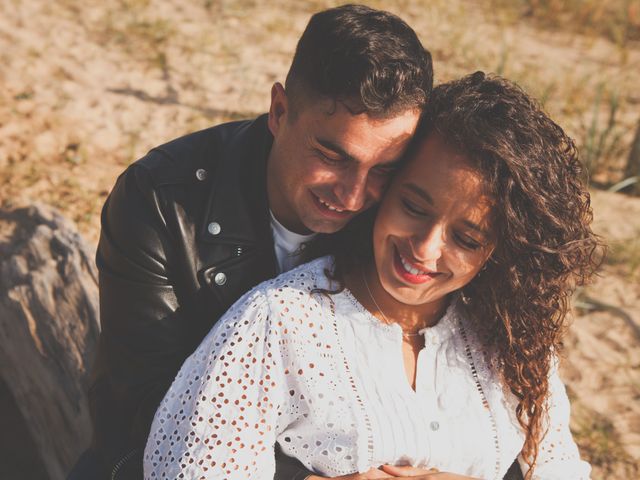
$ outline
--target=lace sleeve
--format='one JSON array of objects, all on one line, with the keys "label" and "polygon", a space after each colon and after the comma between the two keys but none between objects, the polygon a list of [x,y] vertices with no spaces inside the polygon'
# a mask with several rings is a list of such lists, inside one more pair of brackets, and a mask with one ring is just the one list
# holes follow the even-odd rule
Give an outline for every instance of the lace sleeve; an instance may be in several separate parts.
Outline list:
[{"label": "lace sleeve", "polygon": [[[569,428],[570,412],[570,405],[565,387],[558,374],[556,361],[549,378],[549,403],[547,432],[540,445],[537,463],[534,471],[533,480],[589,480],[591,468],[588,463],[580,459],[577,446],[573,439]],[[529,468],[520,458],[520,463],[524,473]]]},{"label": "lace sleeve", "polygon": [[286,401],[286,389],[280,352],[279,330],[269,322],[269,307],[264,295],[256,290],[246,295],[227,312],[184,364],[156,412],[144,454],[144,467],[145,479],[190,479],[223,478],[227,479],[272,478],[275,470],[274,449],[279,423],[284,420],[278,415]]}]

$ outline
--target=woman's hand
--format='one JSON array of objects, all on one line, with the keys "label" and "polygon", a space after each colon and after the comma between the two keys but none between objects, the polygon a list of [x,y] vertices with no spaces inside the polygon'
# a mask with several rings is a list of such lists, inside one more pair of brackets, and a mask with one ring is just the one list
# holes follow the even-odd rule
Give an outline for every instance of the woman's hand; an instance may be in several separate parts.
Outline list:
[{"label": "woman's hand", "polygon": [[392,477],[410,477],[419,480],[480,480],[475,478],[446,472],[441,472],[436,469],[424,469],[408,466],[403,466],[401,467],[389,465],[383,465],[379,469]]},{"label": "woman's hand", "polygon": [[313,475],[309,476],[306,480],[363,480],[386,479],[392,479],[393,475],[388,474],[377,468],[371,468],[370,470],[364,473],[358,473],[337,477],[331,477],[330,479],[327,477],[322,477]]},{"label": "woman's hand", "polygon": [[[437,469],[424,469],[408,466],[398,467],[390,465],[384,465],[379,468],[373,468],[366,472],[337,477],[332,477],[332,480],[354,480],[389,479],[400,477],[410,477],[416,480],[480,480],[475,478],[461,475],[438,471]],[[307,480],[327,480],[327,477],[313,476],[307,477]]]}]

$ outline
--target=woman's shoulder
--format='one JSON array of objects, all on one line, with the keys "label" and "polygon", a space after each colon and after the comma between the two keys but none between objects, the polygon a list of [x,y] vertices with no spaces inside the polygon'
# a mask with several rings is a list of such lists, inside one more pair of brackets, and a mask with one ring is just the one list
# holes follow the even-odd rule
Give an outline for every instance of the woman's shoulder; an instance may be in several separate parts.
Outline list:
[{"label": "woman's shoulder", "polygon": [[329,290],[335,287],[329,277],[333,267],[333,257],[325,256],[299,266],[272,279],[267,280],[258,285],[241,297],[227,313],[226,318],[227,323],[231,323],[247,316],[258,317],[281,333],[287,335],[294,331],[298,331],[298,327],[292,330],[291,325],[299,325],[305,322],[318,324],[324,307],[323,295],[317,290]]},{"label": "woman's shoulder", "polygon": [[328,289],[333,288],[332,282],[329,277],[334,267],[333,256],[324,256],[303,264],[289,271],[283,273],[272,279],[265,281],[256,288],[268,299],[287,297],[291,297],[296,298],[302,295],[308,296],[317,290]]}]

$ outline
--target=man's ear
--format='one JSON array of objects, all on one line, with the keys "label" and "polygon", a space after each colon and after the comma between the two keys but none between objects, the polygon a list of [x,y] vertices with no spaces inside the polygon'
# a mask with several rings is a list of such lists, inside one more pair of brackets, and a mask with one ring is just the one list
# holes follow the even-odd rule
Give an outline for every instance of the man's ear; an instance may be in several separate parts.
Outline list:
[{"label": "man's ear", "polygon": [[268,128],[275,137],[283,122],[286,121],[289,107],[287,97],[283,85],[277,81],[272,87],[271,92],[271,101],[268,119]]}]

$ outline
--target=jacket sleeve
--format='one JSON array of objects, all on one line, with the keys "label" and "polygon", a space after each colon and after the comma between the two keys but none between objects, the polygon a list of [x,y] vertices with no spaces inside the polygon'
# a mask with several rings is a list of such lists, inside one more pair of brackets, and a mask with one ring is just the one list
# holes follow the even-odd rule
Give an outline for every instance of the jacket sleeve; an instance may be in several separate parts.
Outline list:
[{"label": "jacket sleeve", "polygon": [[145,479],[205,478],[246,479],[272,479],[275,471],[274,449],[277,437],[291,421],[288,405],[287,381],[281,350],[288,343],[281,341],[280,328],[271,320],[267,301],[258,288],[245,296],[228,311],[184,364],[156,413],[144,454],[144,467]]},{"label": "jacket sleeve", "polygon": [[[141,478],[142,453],[155,411],[185,359],[191,354],[206,332],[200,325],[194,326],[193,312],[189,312],[188,305],[180,304],[176,290],[176,271],[186,266],[176,264],[175,239],[164,215],[163,196],[159,194],[146,167],[134,163],[120,176],[104,206],[101,219],[102,226],[96,259],[99,270],[101,333],[93,380],[89,395],[94,432],[94,444],[109,470],[120,469],[120,478]],[[277,473],[274,480],[297,480],[311,474],[296,460],[278,452],[276,456]],[[212,318],[219,316],[221,312],[211,312]]]},{"label": "jacket sleeve", "polygon": [[104,206],[101,219],[102,226],[96,261],[99,269],[101,333],[93,385],[90,394],[95,433],[98,445],[107,462],[112,463],[131,449],[143,447],[154,412],[183,361],[190,352],[184,349],[189,344],[186,314],[179,305],[172,277],[172,239],[162,214],[161,201],[145,168],[135,165],[120,176]]},{"label": "jacket sleeve", "polygon": [[[590,478],[591,466],[586,462],[581,460],[577,446],[573,438],[569,427],[570,413],[570,405],[565,387],[558,373],[556,361],[550,374],[549,381],[548,416],[546,425],[547,431],[539,446],[539,452],[533,475],[533,480],[586,480]],[[529,467],[523,460],[519,459],[522,471],[527,472]]]},{"label": "jacket sleeve", "polygon": [[274,480],[304,480],[309,476],[315,473],[306,468],[300,461],[293,457],[289,457],[281,451],[278,444],[276,444],[276,472],[274,476]]}]

